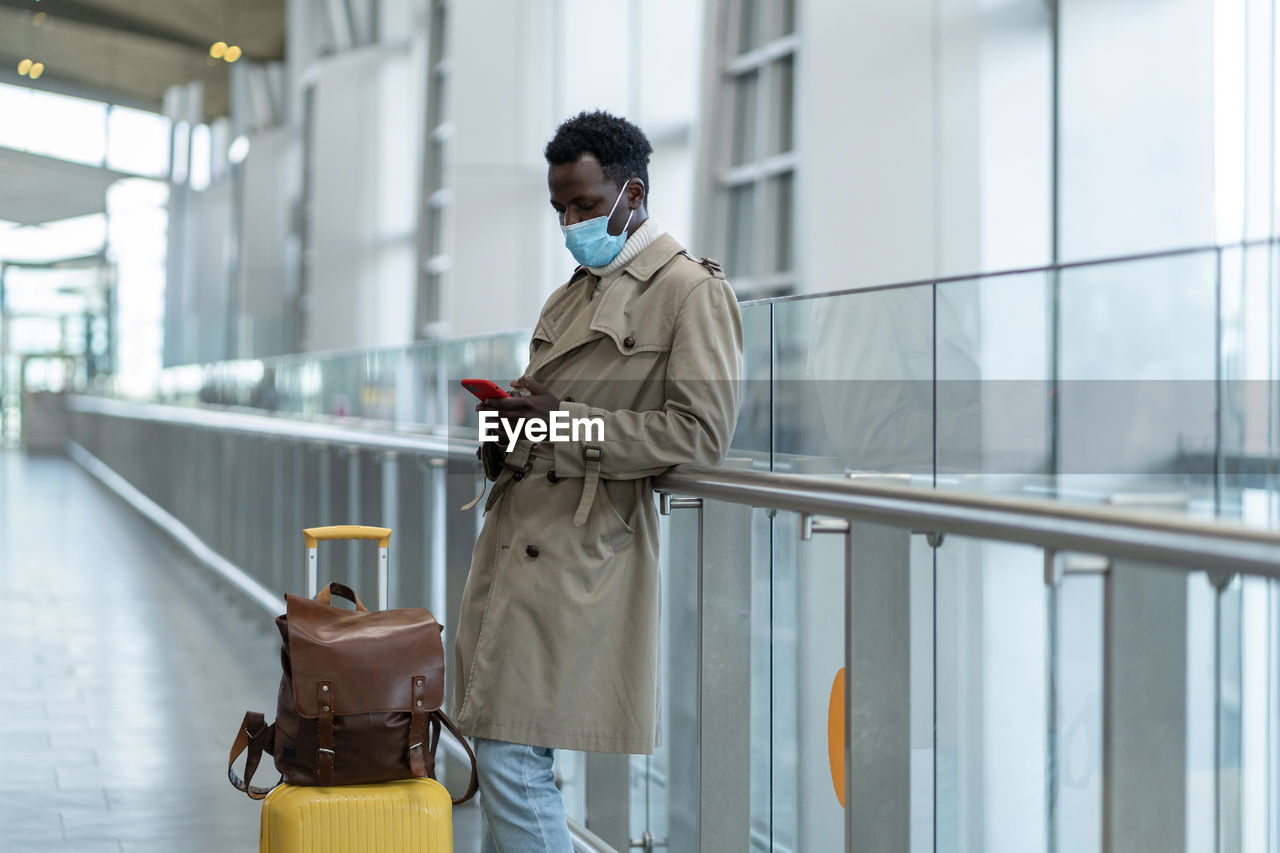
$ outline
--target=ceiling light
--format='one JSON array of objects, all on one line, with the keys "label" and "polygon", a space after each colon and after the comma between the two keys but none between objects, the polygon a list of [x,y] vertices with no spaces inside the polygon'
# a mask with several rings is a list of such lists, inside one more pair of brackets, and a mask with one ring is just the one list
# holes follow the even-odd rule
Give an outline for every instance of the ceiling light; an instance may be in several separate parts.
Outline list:
[{"label": "ceiling light", "polygon": [[228,46],[226,42],[220,41],[216,42],[210,47],[209,52],[210,57],[217,59],[223,58],[223,57],[227,52]]},{"label": "ceiling light", "polygon": [[241,57],[242,51],[240,47],[235,45],[232,45],[227,48],[224,59],[228,62],[235,62]]},{"label": "ceiling light", "polygon": [[17,68],[20,75],[26,76],[31,69],[33,61],[27,58],[20,61]]},{"label": "ceiling light", "polygon": [[38,79],[42,74],[44,70],[44,64],[41,62],[35,62],[31,67],[28,75],[31,80]]}]

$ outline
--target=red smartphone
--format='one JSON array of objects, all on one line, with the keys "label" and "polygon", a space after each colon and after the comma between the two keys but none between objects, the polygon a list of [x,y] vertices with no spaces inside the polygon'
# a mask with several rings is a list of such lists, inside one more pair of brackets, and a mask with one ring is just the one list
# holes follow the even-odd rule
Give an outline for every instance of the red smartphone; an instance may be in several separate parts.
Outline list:
[{"label": "red smartphone", "polygon": [[461,385],[483,402],[493,399],[510,397],[510,395],[493,382],[485,379],[462,379]]}]

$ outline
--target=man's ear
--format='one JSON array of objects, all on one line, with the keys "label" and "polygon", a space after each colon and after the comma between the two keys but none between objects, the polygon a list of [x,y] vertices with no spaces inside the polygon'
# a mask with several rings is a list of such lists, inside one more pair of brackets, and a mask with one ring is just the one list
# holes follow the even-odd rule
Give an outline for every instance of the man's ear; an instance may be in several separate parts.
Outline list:
[{"label": "man's ear", "polygon": [[638,178],[631,178],[627,185],[626,190],[629,209],[636,210],[643,205],[647,192],[643,181]]}]

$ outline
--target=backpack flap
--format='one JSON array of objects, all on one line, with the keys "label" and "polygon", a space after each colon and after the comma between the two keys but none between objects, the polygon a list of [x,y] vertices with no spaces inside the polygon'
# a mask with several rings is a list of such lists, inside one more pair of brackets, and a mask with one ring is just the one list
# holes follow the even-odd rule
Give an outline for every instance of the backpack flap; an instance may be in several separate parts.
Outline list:
[{"label": "backpack flap", "polygon": [[292,672],[294,706],[300,716],[316,719],[394,711],[428,713],[442,706],[444,690],[444,657],[440,625],[429,611],[421,608],[391,610],[369,613],[341,609],[306,598],[286,595],[289,655]]}]

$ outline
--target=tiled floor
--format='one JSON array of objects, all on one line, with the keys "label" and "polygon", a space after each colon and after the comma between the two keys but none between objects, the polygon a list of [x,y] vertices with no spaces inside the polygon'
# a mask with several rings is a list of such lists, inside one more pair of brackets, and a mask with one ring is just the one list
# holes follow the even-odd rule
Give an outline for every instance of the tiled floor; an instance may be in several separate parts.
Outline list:
[{"label": "tiled floor", "polygon": [[[68,853],[226,853],[257,850],[258,807],[226,782],[225,757],[245,709],[263,710],[272,719],[279,676],[278,636],[266,616],[246,605],[171,544],[170,540],[67,459],[0,452],[0,757],[0,852],[60,851]],[[457,850],[476,850],[473,806],[456,812]],[[265,784],[272,770],[268,759],[254,781]]]}]

